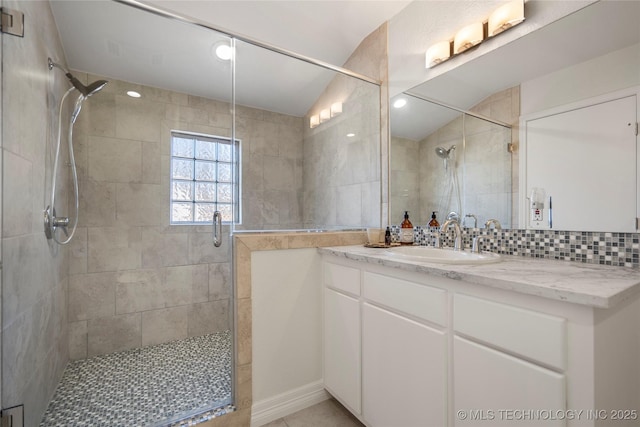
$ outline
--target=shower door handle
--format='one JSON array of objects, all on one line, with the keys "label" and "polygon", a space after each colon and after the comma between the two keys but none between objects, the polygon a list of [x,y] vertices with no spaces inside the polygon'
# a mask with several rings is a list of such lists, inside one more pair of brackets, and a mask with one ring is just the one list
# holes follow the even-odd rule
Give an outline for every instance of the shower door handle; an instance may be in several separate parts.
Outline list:
[{"label": "shower door handle", "polygon": [[213,242],[215,247],[220,247],[222,243],[221,237],[222,235],[222,224],[221,213],[218,211],[214,211],[213,218]]}]

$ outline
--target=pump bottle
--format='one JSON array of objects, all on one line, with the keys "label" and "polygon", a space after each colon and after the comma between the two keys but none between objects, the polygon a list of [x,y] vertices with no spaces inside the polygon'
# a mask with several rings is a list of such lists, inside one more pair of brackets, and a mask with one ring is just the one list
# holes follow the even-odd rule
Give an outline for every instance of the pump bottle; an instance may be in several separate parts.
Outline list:
[{"label": "pump bottle", "polygon": [[404,245],[408,245],[413,244],[414,239],[413,232],[413,226],[409,218],[408,211],[405,211],[404,220],[401,224],[400,239],[400,243]]}]

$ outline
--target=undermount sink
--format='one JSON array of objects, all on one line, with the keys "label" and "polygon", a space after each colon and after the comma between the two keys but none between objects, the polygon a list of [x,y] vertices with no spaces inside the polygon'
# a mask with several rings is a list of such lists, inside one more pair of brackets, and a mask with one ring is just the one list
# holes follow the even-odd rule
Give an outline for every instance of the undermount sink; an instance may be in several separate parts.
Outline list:
[{"label": "undermount sink", "polygon": [[401,246],[386,250],[387,255],[400,259],[404,259],[422,262],[427,262],[451,264],[483,264],[500,262],[502,257],[498,254],[487,252],[473,253],[469,251],[454,250],[451,248],[439,248],[424,246]]}]

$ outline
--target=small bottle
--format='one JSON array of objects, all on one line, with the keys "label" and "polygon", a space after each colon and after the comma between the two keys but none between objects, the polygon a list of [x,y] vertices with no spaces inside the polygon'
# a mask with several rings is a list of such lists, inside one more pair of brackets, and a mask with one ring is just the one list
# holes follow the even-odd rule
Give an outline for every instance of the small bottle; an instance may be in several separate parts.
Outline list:
[{"label": "small bottle", "polygon": [[391,246],[391,234],[390,227],[388,226],[386,227],[385,236],[385,246]]},{"label": "small bottle", "polygon": [[400,239],[400,243],[406,245],[412,244],[414,240],[413,226],[409,218],[408,211],[405,211],[404,220],[401,224]]},{"label": "small bottle", "polygon": [[432,218],[430,222],[429,223],[429,227],[439,227],[440,225],[436,218],[436,213],[434,210],[432,213],[431,219]]},{"label": "small bottle", "polygon": [[430,235],[429,244],[433,246],[437,246],[437,242],[439,230],[440,225],[436,218],[436,211],[433,211],[432,214],[431,218],[432,218],[428,225],[429,225],[429,229]]}]

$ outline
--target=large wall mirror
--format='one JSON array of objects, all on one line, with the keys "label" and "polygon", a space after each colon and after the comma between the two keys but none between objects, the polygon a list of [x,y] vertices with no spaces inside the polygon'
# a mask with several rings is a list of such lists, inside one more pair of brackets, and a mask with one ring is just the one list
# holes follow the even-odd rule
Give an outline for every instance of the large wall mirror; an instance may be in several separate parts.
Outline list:
[{"label": "large wall mirror", "polygon": [[[640,32],[637,23],[640,18],[640,2],[601,1],[591,3],[571,14],[527,34],[513,41],[433,77],[407,91],[416,96],[467,111],[511,88],[518,93],[511,98],[518,110],[517,116],[507,119],[496,116],[486,109],[482,110],[482,115],[509,123],[516,129],[511,135],[515,150],[512,154],[511,173],[505,168],[497,170],[485,162],[496,155],[508,155],[505,148],[491,155],[471,158],[469,134],[465,137],[466,149],[462,153],[449,134],[435,145],[447,150],[454,144],[457,158],[458,179],[471,178],[474,168],[482,175],[504,171],[503,180],[504,188],[511,188],[511,213],[505,225],[514,228],[535,228],[521,211],[528,206],[522,201],[530,196],[530,188],[519,188],[527,162],[519,165],[520,143],[523,139],[521,118],[589,99],[600,97],[640,85]],[[432,200],[427,207],[411,203],[402,198],[406,177],[397,162],[406,162],[405,172],[415,166],[423,176],[443,164],[443,159],[438,160],[433,148],[423,150],[433,152],[433,164],[419,156],[407,160],[406,149],[398,150],[391,142],[391,224],[400,223],[402,210],[414,210],[420,226],[437,206]],[[577,222],[571,220],[579,216],[571,215],[563,223],[562,230],[591,231],[629,231],[629,226],[622,229],[614,223],[603,223],[603,215],[593,215],[595,223]],[[578,157],[580,166],[595,171],[600,171],[601,157],[574,151],[572,161],[560,162],[567,167],[561,173],[563,179],[574,180],[575,173],[570,168]],[[471,205],[469,199],[478,191],[468,180],[461,191],[462,223],[466,214],[479,214],[481,209]],[[449,112],[449,117],[435,128],[439,137],[446,135],[452,123],[471,120],[460,113]],[[436,112],[414,116],[415,124],[426,126],[439,114],[445,114],[441,107],[433,107]],[[533,22],[545,7],[527,2],[524,9],[527,19]],[[586,199],[607,190],[607,179],[602,179],[600,189],[585,188],[580,192]],[[391,107],[391,122],[392,138],[405,125]],[[504,215],[502,205],[493,201],[485,203],[492,208],[487,214],[498,217]],[[426,188],[441,188],[443,184],[432,178],[427,183],[420,182],[420,195],[424,194]],[[611,31],[593,31],[597,23],[612,23]],[[637,185],[635,175],[631,174],[624,179],[631,188]],[[557,152],[538,155],[537,159],[548,159],[550,155],[559,156]],[[630,218],[638,216],[636,207],[629,214]],[[546,165],[535,165],[543,170],[548,169]],[[486,145],[482,151],[490,152],[491,148]],[[392,101],[403,95],[394,95]],[[439,217],[447,213],[440,212]]]},{"label": "large wall mirror", "polygon": [[467,113],[411,94],[400,94],[391,101],[391,182],[390,191],[392,223],[401,221],[404,211],[409,211],[414,225],[427,225],[434,211],[441,222],[450,214],[458,215],[460,223],[465,226],[474,228],[483,226],[490,219],[497,219],[502,226],[510,227],[511,221],[511,128],[506,124]]}]

